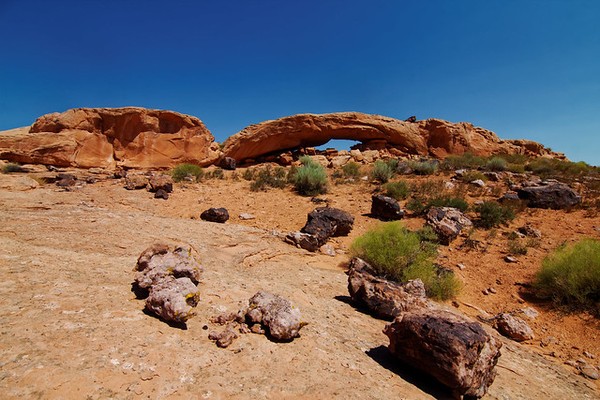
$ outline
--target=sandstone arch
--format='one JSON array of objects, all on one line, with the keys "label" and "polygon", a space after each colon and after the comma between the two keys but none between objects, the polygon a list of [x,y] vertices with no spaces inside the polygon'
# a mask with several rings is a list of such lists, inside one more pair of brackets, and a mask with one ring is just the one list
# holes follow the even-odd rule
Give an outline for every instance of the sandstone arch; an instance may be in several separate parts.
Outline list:
[{"label": "sandstone arch", "polygon": [[223,156],[235,158],[238,162],[248,159],[253,159],[270,154],[303,147],[312,147],[322,145],[333,139],[343,139],[359,141],[366,145],[392,147],[406,154],[443,158],[450,154],[461,154],[468,152],[478,155],[505,153],[511,154],[515,153],[535,155],[555,154],[535,142],[525,141],[504,141],[491,131],[462,122],[454,123],[437,119],[431,119],[413,122],[403,121],[388,117],[354,112],[342,112],[326,114],[301,114],[268,121],[247,127],[225,141],[223,149]]}]

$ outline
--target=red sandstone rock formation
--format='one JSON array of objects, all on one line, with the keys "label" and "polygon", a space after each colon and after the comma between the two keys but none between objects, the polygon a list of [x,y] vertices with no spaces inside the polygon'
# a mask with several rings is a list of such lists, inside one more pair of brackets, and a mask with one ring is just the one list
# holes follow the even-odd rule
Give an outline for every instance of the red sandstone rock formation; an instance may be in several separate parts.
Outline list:
[{"label": "red sandstone rock formation", "polygon": [[516,153],[534,156],[549,155],[562,157],[537,143],[523,140],[502,140],[492,132],[482,128],[476,127],[469,123],[456,123],[435,119],[431,119],[414,122],[402,121],[388,117],[352,112],[326,114],[300,114],[249,126],[229,138],[224,144],[223,152],[225,156],[231,157],[239,161],[256,158],[268,154],[300,147],[310,147],[322,145],[333,139],[345,139],[361,141],[368,146],[371,142],[375,148],[387,147],[399,149],[402,153],[443,158],[450,154],[462,154],[466,152],[484,156],[503,153],[512,154]]},{"label": "red sandstone rock formation", "polygon": [[0,158],[23,163],[35,163],[88,168],[93,167],[112,168],[118,165],[133,168],[167,168],[183,162],[189,162],[201,165],[210,165],[219,158],[218,145],[214,142],[214,138],[201,121],[194,117],[170,111],[129,107],[127,108],[86,108],[72,109],[65,112],[48,114],[38,118],[28,131],[24,128],[0,133]]}]

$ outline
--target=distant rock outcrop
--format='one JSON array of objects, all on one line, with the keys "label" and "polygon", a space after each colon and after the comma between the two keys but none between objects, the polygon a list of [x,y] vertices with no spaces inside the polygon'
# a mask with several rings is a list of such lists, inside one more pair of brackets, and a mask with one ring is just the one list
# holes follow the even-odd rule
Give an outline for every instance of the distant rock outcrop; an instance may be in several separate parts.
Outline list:
[{"label": "distant rock outcrop", "polygon": [[291,149],[323,145],[333,139],[344,139],[361,141],[366,147],[377,149],[384,147],[393,148],[404,154],[427,156],[442,158],[450,154],[462,154],[466,152],[484,156],[500,153],[515,154],[526,154],[534,156],[549,155],[564,157],[535,142],[523,140],[501,140],[492,132],[465,122],[455,123],[437,119],[430,119],[412,122],[403,121],[388,117],[354,112],[344,112],[327,114],[301,114],[264,122],[249,126],[225,141],[223,149],[224,155],[241,161]]},{"label": "distant rock outcrop", "polygon": [[211,133],[198,118],[170,111],[148,109],[133,107],[125,108],[83,108],[73,109],[60,113],[51,113],[38,118],[30,129],[22,128],[0,133],[0,158],[16,162],[89,168],[94,167],[113,168],[117,165],[130,168],[167,168],[183,162],[195,163],[204,166],[212,164],[219,158],[219,149]]}]

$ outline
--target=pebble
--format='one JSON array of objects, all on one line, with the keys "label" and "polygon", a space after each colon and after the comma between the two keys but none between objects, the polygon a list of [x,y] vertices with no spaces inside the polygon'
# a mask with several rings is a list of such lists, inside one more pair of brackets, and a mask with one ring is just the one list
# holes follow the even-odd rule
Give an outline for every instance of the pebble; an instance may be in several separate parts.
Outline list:
[{"label": "pebble", "polygon": [[597,368],[593,366],[585,364],[585,365],[580,366],[579,369],[582,375],[587,378],[594,380],[598,380],[600,377],[599,373]]},{"label": "pebble", "polygon": [[509,256],[508,255],[504,257],[504,260],[509,263],[517,263],[518,261],[515,257]]},{"label": "pebble", "polygon": [[241,220],[251,220],[255,219],[255,216],[249,213],[242,213],[238,215]]},{"label": "pebble", "polygon": [[458,263],[457,266],[460,270],[464,270],[466,268],[464,264],[460,263]]}]

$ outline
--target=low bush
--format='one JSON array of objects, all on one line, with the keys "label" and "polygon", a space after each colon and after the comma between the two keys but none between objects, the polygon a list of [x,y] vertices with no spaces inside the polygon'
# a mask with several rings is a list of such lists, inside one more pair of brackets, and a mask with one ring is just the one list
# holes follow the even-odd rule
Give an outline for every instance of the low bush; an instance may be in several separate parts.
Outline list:
[{"label": "low bush", "polygon": [[251,191],[261,191],[266,190],[269,188],[284,188],[287,184],[287,178],[285,169],[281,167],[277,167],[273,169],[270,165],[262,169],[261,169],[254,175],[254,179],[250,186]]},{"label": "low bush", "polygon": [[198,182],[203,178],[204,174],[204,170],[199,166],[194,164],[184,163],[176,166],[172,169],[171,174],[173,181],[178,182],[185,180]]},{"label": "low bush", "polygon": [[575,177],[599,172],[597,168],[591,166],[584,162],[572,162],[563,160],[540,157],[529,162],[525,167],[525,169],[539,175],[543,178],[564,178],[569,179]]},{"label": "low bush", "polygon": [[487,161],[485,165],[485,169],[489,171],[494,171],[499,172],[507,170],[508,166],[508,163],[504,158],[500,157],[492,157]]},{"label": "low bush", "polygon": [[517,238],[510,238],[507,243],[507,250],[510,255],[526,255],[528,252],[528,248],[526,242]]},{"label": "low bush", "polygon": [[436,173],[438,169],[438,162],[433,160],[428,161],[412,161],[408,163],[409,167],[411,168],[416,175],[432,175]]},{"label": "low bush", "polygon": [[361,175],[361,169],[359,164],[355,162],[351,161],[342,166],[342,170],[344,177],[349,178],[359,178]]},{"label": "low bush", "polygon": [[536,292],[540,297],[553,299],[557,304],[570,306],[576,308],[586,308],[591,307],[595,308],[596,312],[600,312],[600,241],[592,239],[585,239],[569,246],[562,246],[549,255],[543,260],[541,268],[536,275],[534,285]]},{"label": "low bush", "polygon": [[10,173],[27,172],[27,170],[20,165],[15,163],[8,163],[2,167],[2,172],[6,174]]},{"label": "low bush", "polygon": [[244,180],[251,181],[255,179],[256,171],[254,168],[248,168],[243,172],[242,177]]},{"label": "low bush", "polygon": [[481,157],[475,156],[471,153],[466,153],[461,155],[450,155],[444,160],[442,164],[442,168],[446,170],[471,169],[477,169],[485,164],[485,160]]},{"label": "low bush", "polygon": [[304,156],[299,159],[303,165],[295,171],[292,177],[295,189],[299,194],[307,196],[312,196],[325,193],[327,192],[327,174],[323,166],[314,161],[309,156]]},{"label": "low bush", "polygon": [[399,181],[397,182],[389,182],[383,186],[383,190],[384,189],[387,196],[391,197],[397,200],[403,200],[407,198],[410,193],[410,188],[408,184],[404,181]]},{"label": "low bush", "polygon": [[383,161],[379,160],[374,162],[373,168],[371,172],[371,178],[382,183],[387,183],[391,178],[394,174],[394,172],[388,163]]},{"label": "low bush", "polygon": [[475,211],[478,215],[478,219],[477,224],[482,227],[487,229],[507,224],[515,218],[515,214],[512,208],[507,206],[504,206],[495,201],[486,201],[481,204],[475,206]]},{"label": "low bush", "polygon": [[370,264],[378,275],[400,282],[405,282],[411,279],[421,279],[425,285],[428,295],[433,298],[444,299],[450,298],[456,295],[460,286],[457,279],[453,274],[445,273],[440,273],[439,269],[433,264],[433,260],[436,255],[436,246],[429,242],[422,241],[418,233],[411,232],[399,222],[389,222],[378,226],[355,240],[351,246],[352,255],[362,258]]},{"label": "low bush", "polygon": [[476,180],[481,180],[485,182],[489,179],[481,172],[479,171],[467,171],[462,174],[459,178],[461,181],[466,183],[470,183]]}]

